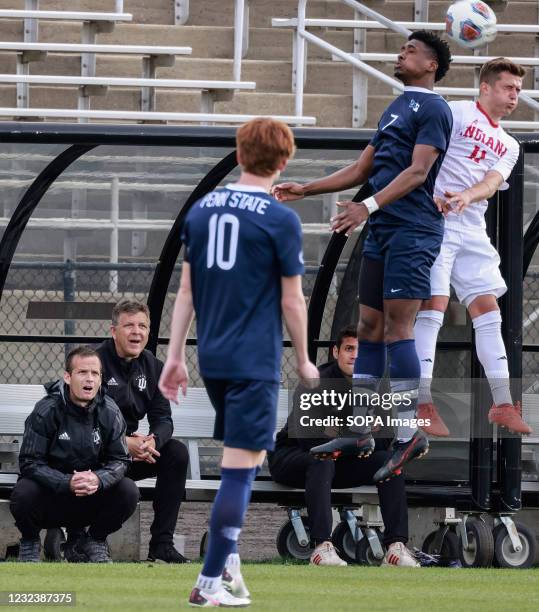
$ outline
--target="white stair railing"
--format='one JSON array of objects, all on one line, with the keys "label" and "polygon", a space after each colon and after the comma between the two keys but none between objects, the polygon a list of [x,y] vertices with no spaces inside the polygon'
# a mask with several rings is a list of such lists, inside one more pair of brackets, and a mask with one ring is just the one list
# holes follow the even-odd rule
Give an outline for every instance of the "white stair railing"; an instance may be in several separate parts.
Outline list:
[{"label": "white stair railing", "polygon": [[[241,72],[242,60],[247,53],[249,41],[249,0],[234,0],[234,44],[233,67],[233,76],[234,80],[240,80],[241,76]],[[174,11],[175,25],[186,25],[189,18],[189,0],[173,0],[174,4]],[[217,2],[215,9],[220,10]]]},{"label": "white stair railing", "polygon": [[[362,60],[373,59],[366,53],[349,53],[335,46],[306,30],[307,27],[327,27],[352,28],[356,30],[379,29],[388,29],[406,37],[415,29],[445,30],[445,23],[423,22],[395,22],[354,0],[341,0],[341,2],[373,20],[306,19],[306,10],[307,0],[299,0],[297,19],[272,19],[272,25],[276,27],[295,27],[293,55],[293,73],[292,90],[295,94],[295,114],[301,117],[303,110],[304,87],[306,79],[306,43],[311,43],[331,53],[334,58],[342,60],[352,65],[355,75],[358,71],[377,79],[390,86],[395,93],[403,91],[403,84]],[[361,127],[364,121],[367,98],[367,80],[363,79],[363,88],[353,87],[353,127]],[[528,33],[539,34],[539,25],[507,24],[497,24],[498,32]],[[440,87],[434,89],[442,95],[459,96],[477,96],[478,92],[477,88]],[[539,113],[539,103],[534,98],[538,97],[536,90],[528,90],[521,93],[519,99]],[[539,122],[512,122],[501,122],[507,127],[526,129],[539,129]],[[458,56],[461,61],[456,63],[483,63],[487,59],[477,55],[472,56]],[[534,61],[524,62],[535,66]],[[417,0],[416,7],[421,4],[421,0]]]}]

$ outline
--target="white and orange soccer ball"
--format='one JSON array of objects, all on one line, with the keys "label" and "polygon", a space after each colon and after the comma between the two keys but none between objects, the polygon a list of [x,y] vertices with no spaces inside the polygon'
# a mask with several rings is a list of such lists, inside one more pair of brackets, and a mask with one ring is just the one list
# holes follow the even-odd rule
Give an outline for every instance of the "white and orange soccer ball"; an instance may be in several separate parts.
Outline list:
[{"label": "white and orange soccer ball", "polygon": [[496,15],[486,3],[480,0],[460,0],[449,7],[446,14],[446,33],[451,38],[460,46],[473,49],[481,47],[491,42],[495,39],[497,32],[497,25]]}]

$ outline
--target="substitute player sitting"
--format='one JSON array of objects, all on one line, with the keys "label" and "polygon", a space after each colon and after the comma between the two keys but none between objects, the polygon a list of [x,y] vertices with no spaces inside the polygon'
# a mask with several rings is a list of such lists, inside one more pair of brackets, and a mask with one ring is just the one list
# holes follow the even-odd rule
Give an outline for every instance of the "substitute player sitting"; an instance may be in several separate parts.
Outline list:
[{"label": "substitute player sitting", "polygon": [[[324,461],[316,458],[309,452],[314,440],[302,436],[312,435],[314,427],[301,427],[301,412],[298,399],[307,395],[301,387],[296,390],[294,398],[294,410],[281,431],[277,434],[275,451],[269,454],[268,461],[271,475],[275,482],[298,488],[304,488],[308,518],[310,542],[313,549],[310,559],[310,564],[324,566],[346,566],[346,562],[340,558],[331,540],[333,519],[331,498],[333,489],[353,487],[369,484],[374,474],[387,459],[387,444],[389,440],[379,437],[374,452],[367,458],[345,456],[336,461]],[[377,484],[384,527],[383,540],[387,550],[382,564],[403,567],[420,567],[418,562],[406,547],[408,539],[408,513],[404,477],[402,475]],[[358,347],[356,328],[351,326],[340,330],[333,351],[334,360],[319,366],[320,384],[315,393],[323,389],[343,394],[351,390],[353,368]],[[331,406],[321,406],[308,413],[323,417],[332,413]],[[323,434],[329,435],[327,428]]]},{"label": "substitute player sitting", "polygon": [[190,605],[198,607],[243,606],[250,604],[249,594],[241,575],[237,543],[250,497],[252,484],[268,450],[273,450],[280,376],[282,341],[282,313],[296,352],[298,376],[306,383],[318,380],[318,371],[307,357],[307,312],[301,284],[303,265],[301,224],[297,214],[272,198],[268,193],[275,179],[294,152],[294,138],[288,126],[275,120],[259,118],[244,124],[237,132],[237,158],[242,170],[239,182],[210,193],[193,205],[186,217],[183,234],[186,250],[180,286],[173,313],[168,355],[160,381],[161,392],[172,401],[177,401],[179,387],[186,391],[188,377],[185,361],[185,341],[193,316],[193,304],[197,317],[198,352],[200,368],[209,397],[216,411],[214,437],[224,441],[220,488],[215,498],[210,521],[209,542],[202,571],[189,599]]},{"label": "substitute player sitting", "polygon": [[432,402],[431,387],[437,337],[449,302],[450,284],[454,287],[458,300],[467,307],[474,328],[477,356],[483,367],[491,389],[494,404],[488,416],[490,422],[506,428],[514,433],[529,434],[532,430],[521,418],[519,406],[512,401],[506,351],[501,332],[501,316],[496,299],[508,290],[499,270],[500,259],[487,234],[484,216],[488,199],[504,186],[519,156],[519,143],[504,131],[498,122],[516,109],[525,69],[504,58],[496,58],[484,64],[480,73],[480,93],[478,101],[455,101],[449,103],[453,116],[453,129],[450,144],[435,185],[435,193],[450,210],[446,217],[444,235],[441,250],[431,270],[431,299],[423,303],[415,324],[416,345],[421,365],[421,380],[419,397],[418,418],[430,419],[431,425],[423,428],[427,433],[437,436],[448,436],[449,431]]}]

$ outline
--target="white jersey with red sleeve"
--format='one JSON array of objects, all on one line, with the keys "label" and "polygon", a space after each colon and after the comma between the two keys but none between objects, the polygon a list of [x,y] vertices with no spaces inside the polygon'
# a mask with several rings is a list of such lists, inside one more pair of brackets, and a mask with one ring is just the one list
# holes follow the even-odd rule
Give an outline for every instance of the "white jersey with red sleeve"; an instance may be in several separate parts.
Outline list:
[{"label": "white jersey with red sleeve", "polygon": [[[445,191],[460,192],[481,181],[489,171],[498,171],[506,182],[519,156],[519,143],[506,133],[499,124],[494,123],[477,102],[467,101],[454,101],[449,103],[453,116],[453,127],[450,144],[437,178],[434,191],[435,196],[443,197]],[[485,227],[484,215],[487,208],[487,200],[470,204],[461,214],[451,212],[447,215],[445,223],[446,228],[464,232],[472,232]]]}]

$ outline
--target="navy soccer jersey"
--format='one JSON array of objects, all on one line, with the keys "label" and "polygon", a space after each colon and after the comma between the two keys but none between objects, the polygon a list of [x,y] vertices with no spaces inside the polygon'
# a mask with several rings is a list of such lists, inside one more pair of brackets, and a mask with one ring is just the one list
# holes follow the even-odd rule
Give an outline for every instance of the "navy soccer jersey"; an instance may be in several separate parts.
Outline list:
[{"label": "navy soccer jersey", "polygon": [[450,141],[452,126],[452,113],[447,103],[442,97],[427,89],[416,87],[405,87],[404,92],[391,103],[384,112],[379,122],[377,131],[370,144],[375,148],[374,162],[369,181],[374,194],[381,190],[411,165],[413,150],[416,144],[433,146],[439,150],[440,154],[431,169],[424,184],[373,214],[369,221],[373,225],[384,222],[385,215],[391,215],[403,221],[443,229],[443,216],[438,212],[433,200],[434,184]]},{"label": "navy soccer jersey", "polygon": [[279,381],[282,345],[281,294],[281,277],[299,276],[304,273],[301,224],[297,214],[258,188],[237,184],[211,192],[194,204],[188,213],[183,228],[182,239],[186,247],[185,260],[190,263],[192,291],[197,320],[198,355],[201,373],[205,378],[239,380]]}]

